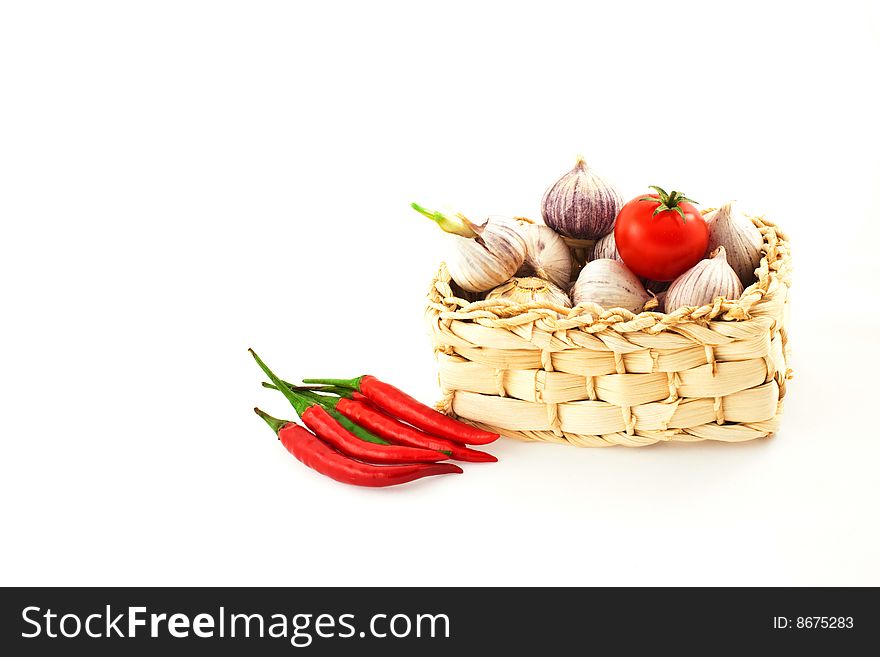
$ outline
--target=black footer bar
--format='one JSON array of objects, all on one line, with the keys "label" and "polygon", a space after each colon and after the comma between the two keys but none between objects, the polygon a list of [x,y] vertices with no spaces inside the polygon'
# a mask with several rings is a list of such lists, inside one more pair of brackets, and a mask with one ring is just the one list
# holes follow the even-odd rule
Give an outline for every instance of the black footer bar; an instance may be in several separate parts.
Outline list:
[{"label": "black footer bar", "polygon": [[1,591],[2,646],[16,650],[5,654],[44,654],[82,648],[91,655],[124,654],[128,649],[143,648],[169,655],[218,650],[249,654],[342,654],[380,651],[384,654],[448,654],[453,650],[484,647],[499,650],[558,652],[580,646],[586,653],[607,644],[621,651],[668,646],[678,653],[712,654],[717,650],[786,648],[839,649],[866,645],[863,641],[878,638],[877,590],[833,588],[762,589],[662,588],[53,588],[6,588]]}]

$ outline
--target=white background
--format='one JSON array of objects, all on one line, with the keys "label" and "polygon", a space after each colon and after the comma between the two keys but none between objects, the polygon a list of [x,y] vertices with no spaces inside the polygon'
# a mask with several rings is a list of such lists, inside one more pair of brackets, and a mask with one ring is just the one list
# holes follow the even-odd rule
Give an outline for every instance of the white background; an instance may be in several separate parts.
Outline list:
[{"label": "white background", "polygon": [[[0,495],[0,582],[7,585],[654,584],[880,584],[877,401],[878,344],[877,255],[880,168],[876,79],[880,42],[878,3],[763,2],[730,4],[665,2],[417,3],[160,2],[4,3],[0,15],[0,266],[3,282]],[[258,387],[262,377],[246,351],[250,345],[285,376],[378,374],[430,403],[437,397],[436,372],[422,317],[425,293],[445,247],[438,229],[409,209],[409,202],[455,205],[474,218],[489,213],[537,216],[543,189],[571,167],[580,152],[630,198],[654,184],[683,190],[706,206],[737,197],[745,209],[766,214],[790,233],[796,262],[791,332],[795,370],[781,431],[774,439],[744,444],[663,445],[639,449],[581,449],[503,441],[492,447],[500,463],[467,466],[464,474],[381,491],[345,487],[308,470],[286,453],[250,408],[290,415],[285,401]]]}]

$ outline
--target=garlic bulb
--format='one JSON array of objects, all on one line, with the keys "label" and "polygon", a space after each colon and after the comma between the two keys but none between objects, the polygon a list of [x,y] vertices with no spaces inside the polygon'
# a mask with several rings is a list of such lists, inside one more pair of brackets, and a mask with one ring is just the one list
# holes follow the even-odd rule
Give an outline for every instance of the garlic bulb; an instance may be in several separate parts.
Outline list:
[{"label": "garlic bulb", "polygon": [[596,303],[606,309],[615,308],[624,308],[636,313],[641,312],[651,296],[644,288],[638,278],[620,261],[609,259],[598,259],[590,262],[585,265],[572,289],[572,301],[576,304],[588,302]]},{"label": "garlic bulb", "polygon": [[610,259],[622,261],[616,245],[613,228],[613,229],[595,243],[592,253],[592,260],[603,259]]},{"label": "garlic bulb", "polygon": [[711,304],[719,297],[730,300],[738,299],[742,293],[743,287],[738,277],[727,261],[725,247],[719,246],[708,258],[701,261],[674,280],[667,291],[664,305],[666,313],[673,312],[679,308],[686,306],[698,307]]},{"label": "garlic bulb", "polygon": [[610,231],[623,200],[619,193],[606,181],[589,168],[583,158],[579,156],[574,168],[547,189],[542,200],[542,215],[545,223],[557,232],[568,237],[583,239],[597,239]]},{"label": "garlic bulb", "polygon": [[486,299],[505,298],[520,303],[528,303],[537,302],[546,303],[567,308],[571,308],[571,302],[567,294],[553,283],[541,278],[534,277],[516,278],[516,277],[487,293]]},{"label": "garlic bulb", "polygon": [[526,255],[524,263],[517,272],[516,276],[535,276],[553,283],[558,286],[567,286],[570,280],[572,264],[571,253],[566,243],[557,233],[547,226],[527,223],[521,225],[520,229],[526,245]]},{"label": "garlic bulb", "polygon": [[727,254],[727,262],[737,275],[743,285],[750,285],[755,279],[755,271],[759,264],[762,256],[763,237],[758,229],[746,216],[732,208],[733,202],[729,202],[706,217],[709,230],[709,242],[707,253],[710,253],[720,246],[724,246]]},{"label": "garlic bulb", "polygon": [[526,244],[515,221],[502,217],[491,217],[481,225],[476,225],[460,214],[450,216],[440,212],[431,212],[413,203],[413,208],[434,221],[450,236],[453,247],[447,261],[447,267],[451,277],[461,288],[469,292],[481,292],[492,289],[512,277],[523,263],[526,255]]}]

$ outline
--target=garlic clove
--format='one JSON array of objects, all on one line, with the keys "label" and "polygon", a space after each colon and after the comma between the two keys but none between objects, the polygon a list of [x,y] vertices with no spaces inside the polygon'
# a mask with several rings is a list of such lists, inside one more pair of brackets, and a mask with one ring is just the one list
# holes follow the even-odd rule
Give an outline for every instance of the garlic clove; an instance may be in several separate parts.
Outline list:
[{"label": "garlic clove", "polygon": [[590,262],[585,265],[572,289],[572,301],[576,304],[588,302],[596,303],[606,309],[623,308],[635,313],[641,312],[651,296],[645,289],[638,277],[629,270],[623,262],[610,259],[598,259]]},{"label": "garlic clove", "polygon": [[759,266],[762,255],[763,237],[751,220],[733,207],[733,202],[729,202],[706,216],[709,232],[709,240],[707,253],[712,253],[720,246],[725,247],[727,262],[737,275],[743,285],[750,285],[755,279],[755,270]]},{"label": "garlic clove", "polygon": [[542,303],[565,308],[571,308],[571,302],[567,294],[557,286],[548,280],[536,277],[515,277],[487,293],[486,299],[504,298],[521,304],[536,303]]},{"label": "garlic clove", "polygon": [[667,291],[664,306],[667,314],[686,306],[698,307],[713,304],[718,297],[729,300],[737,300],[743,292],[743,286],[737,275],[727,262],[726,253],[724,246],[720,246],[706,259],[702,260],[674,280]]},{"label": "garlic clove", "polygon": [[613,228],[612,224],[612,229],[595,243],[592,253],[592,260],[603,259],[610,259],[622,261],[616,245]]},{"label": "garlic clove", "polygon": [[563,287],[567,286],[571,277],[572,261],[571,252],[562,238],[548,226],[523,222],[520,227],[521,232],[526,244],[526,256],[523,264],[517,272],[516,276],[535,276],[553,283],[558,286]]},{"label": "garlic clove", "polygon": [[587,165],[583,157],[579,156],[574,168],[549,187],[542,198],[542,215],[545,223],[557,232],[568,237],[580,239],[596,239],[608,233],[624,200],[614,187]]}]

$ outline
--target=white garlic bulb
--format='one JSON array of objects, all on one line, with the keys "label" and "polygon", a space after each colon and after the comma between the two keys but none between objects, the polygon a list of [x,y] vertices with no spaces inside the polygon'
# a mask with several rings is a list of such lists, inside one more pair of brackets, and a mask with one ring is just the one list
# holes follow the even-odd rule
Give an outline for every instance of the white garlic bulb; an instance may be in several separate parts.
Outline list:
[{"label": "white garlic bulb", "polygon": [[670,313],[684,306],[698,307],[711,304],[719,297],[729,300],[737,300],[743,292],[743,286],[736,274],[727,261],[725,247],[719,246],[708,258],[702,260],[674,280],[667,291],[664,304],[665,312]]},{"label": "white garlic bulb", "polygon": [[516,276],[536,276],[562,287],[567,286],[570,280],[572,264],[571,253],[567,245],[562,238],[548,226],[528,223],[524,223],[519,226],[526,245],[526,256],[523,264],[517,272]]},{"label": "white garlic bulb", "polygon": [[481,225],[474,224],[461,214],[447,215],[441,212],[431,212],[413,203],[413,208],[434,221],[448,234],[452,244],[451,252],[447,260],[447,268],[452,279],[464,290],[470,292],[481,292],[492,289],[512,277],[523,263],[526,255],[526,244],[515,221],[502,217],[491,217]]},{"label": "white garlic bulb", "polygon": [[626,266],[623,262],[606,258],[591,261],[585,265],[572,289],[572,301],[576,304],[588,302],[596,303],[606,309],[615,308],[624,308],[636,313],[641,312],[645,304],[651,297],[638,278]]},{"label": "white garlic bulb", "polygon": [[603,259],[610,259],[622,261],[616,245],[613,227],[612,230],[595,243],[592,253],[592,260]]},{"label": "white garlic bulb", "polygon": [[567,308],[571,308],[571,302],[567,294],[561,289],[550,281],[541,278],[533,277],[515,278],[494,289],[487,294],[486,299],[505,298],[520,303],[527,303],[540,302]]},{"label": "white garlic bulb", "polygon": [[743,285],[750,285],[755,280],[755,271],[759,264],[762,256],[763,237],[757,228],[748,217],[733,209],[733,203],[729,202],[706,216],[709,232],[709,241],[707,253],[712,253],[718,246],[723,246],[726,251],[728,263],[737,275]]},{"label": "white garlic bulb", "polygon": [[452,278],[465,290],[472,292],[480,292],[491,289],[514,275],[525,259],[526,245],[518,230],[516,223],[510,219],[495,217],[488,220],[480,226],[474,226],[477,238],[465,238],[455,235],[450,236],[454,243],[454,249],[447,261],[447,267]]}]

